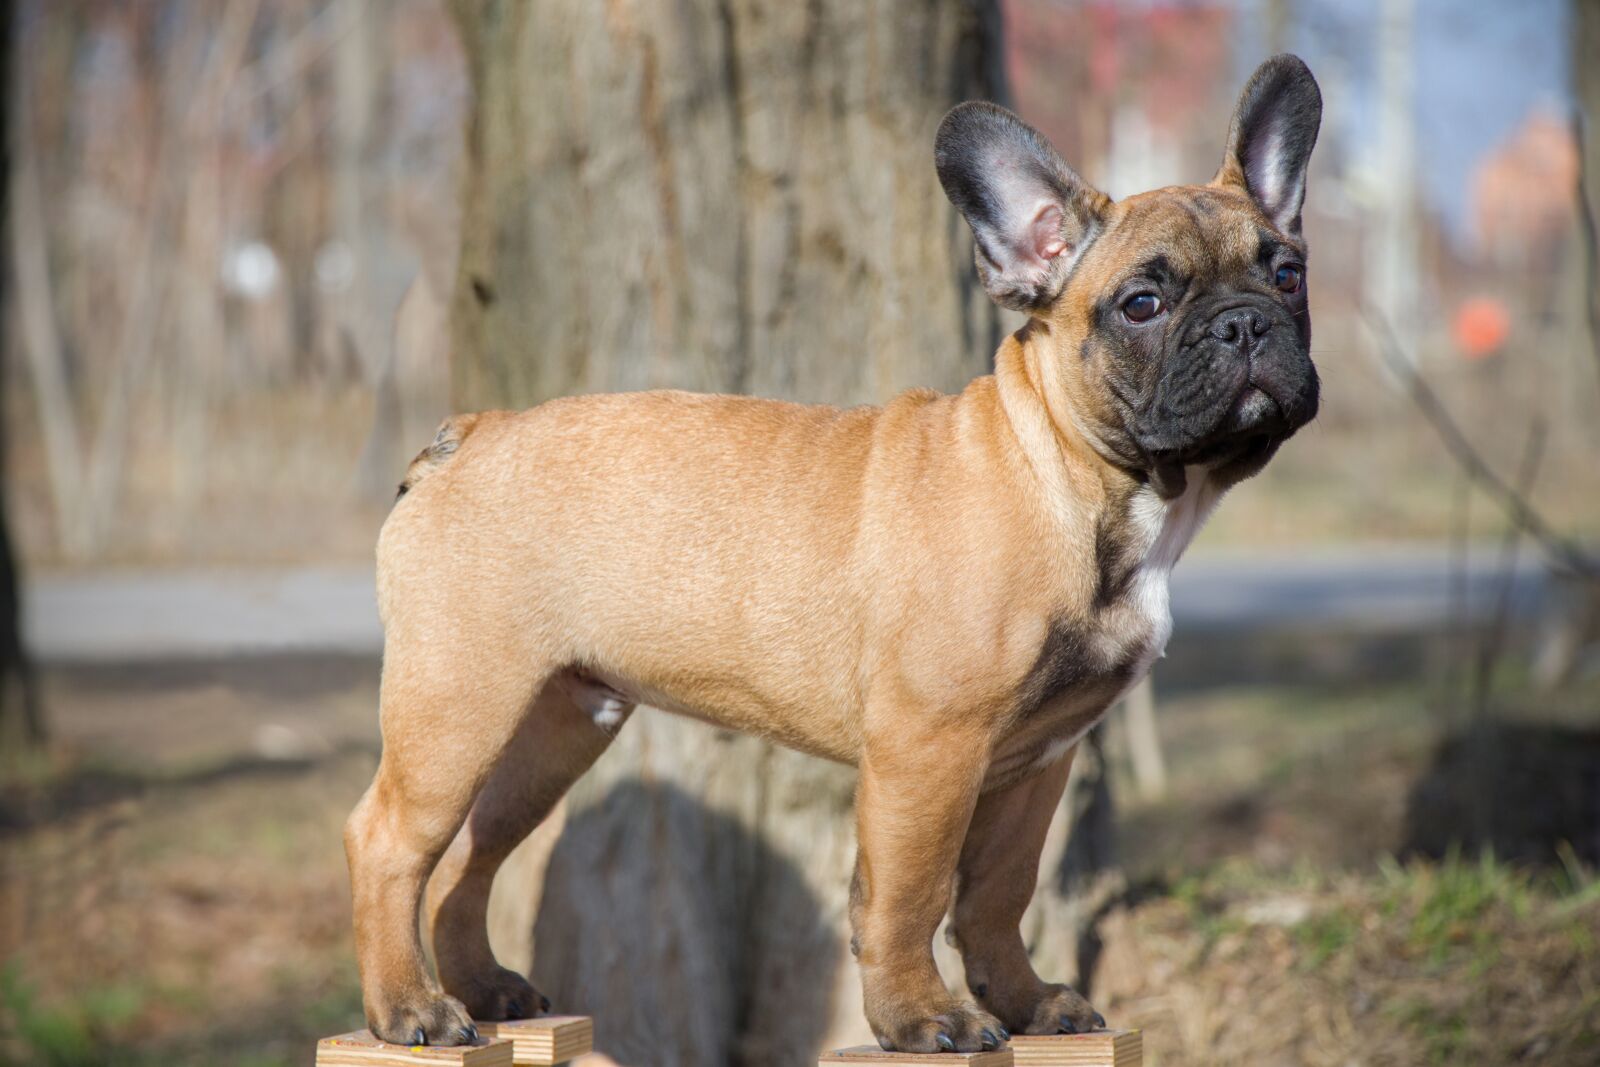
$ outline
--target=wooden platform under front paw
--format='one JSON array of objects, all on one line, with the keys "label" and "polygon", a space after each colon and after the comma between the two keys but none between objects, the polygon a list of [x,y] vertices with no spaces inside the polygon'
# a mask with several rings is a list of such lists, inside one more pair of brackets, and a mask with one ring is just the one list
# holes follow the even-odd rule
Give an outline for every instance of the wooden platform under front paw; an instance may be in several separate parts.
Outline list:
[{"label": "wooden platform under front paw", "polygon": [[1139,1030],[1107,1030],[1075,1035],[1031,1036],[1013,1037],[1005,1047],[990,1052],[921,1054],[883,1051],[874,1046],[866,1045],[826,1052],[819,1058],[819,1067],[872,1064],[898,1065],[903,1064],[951,1065],[966,1064],[975,1067],[1142,1067],[1142,1036]]},{"label": "wooden platform under front paw", "polygon": [[589,1016],[547,1016],[534,1019],[476,1023],[481,1038],[477,1044],[451,1047],[399,1045],[382,1042],[365,1030],[323,1039],[317,1045],[316,1067],[554,1067],[592,1051],[593,1023]]}]

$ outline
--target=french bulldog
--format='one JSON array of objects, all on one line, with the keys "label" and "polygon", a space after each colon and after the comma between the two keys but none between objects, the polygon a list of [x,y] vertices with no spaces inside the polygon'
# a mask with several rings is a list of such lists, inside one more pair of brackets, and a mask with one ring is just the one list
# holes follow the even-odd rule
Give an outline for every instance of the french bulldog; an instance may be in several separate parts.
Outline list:
[{"label": "french bulldog", "polygon": [[[963,103],[945,117],[934,142],[938,178],[975,237],[977,271],[991,298],[1029,318],[996,352],[994,370],[953,396],[912,390],[879,407],[851,409],[669,391],[561,398],[520,413],[493,411],[452,417],[412,465],[377,545],[378,601],[387,636],[381,690],[382,762],[345,828],[365,1013],[373,1033],[390,1042],[449,1045],[475,1040],[474,1022],[537,1015],[550,1002],[492,956],[484,916],[494,872],[643,704],[744,731],[858,768],[858,853],[849,907],[867,1020],[885,1049],[925,1052],[993,1049],[1013,1035],[1092,1030],[1104,1021],[1073,989],[1036,976],[1018,929],[1077,743],[1163,651],[1171,631],[1167,576],[1225,490],[1257,472],[1317,410],[1301,212],[1322,107],[1317,84],[1301,59],[1280,54],[1257,69],[1238,101],[1220,168],[1208,184],[1164,188],[1114,201],[1081,179],[1036,130],[992,103]],[[953,995],[935,966],[931,940],[947,914],[972,998]],[[439,979],[427,971],[417,922],[427,908]]]}]

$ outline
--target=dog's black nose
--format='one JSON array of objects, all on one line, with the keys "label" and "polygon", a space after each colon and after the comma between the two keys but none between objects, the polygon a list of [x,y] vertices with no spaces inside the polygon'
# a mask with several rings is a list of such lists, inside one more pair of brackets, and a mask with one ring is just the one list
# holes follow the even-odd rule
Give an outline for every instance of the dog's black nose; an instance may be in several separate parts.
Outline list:
[{"label": "dog's black nose", "polygon": [[1211,322],[1210,332],[1213,337],[1224,342],[1235,345],[1249,352],[1269,327],[1268,321],[1262,313],[1252,308],[1232,308],[1217,315]]}]

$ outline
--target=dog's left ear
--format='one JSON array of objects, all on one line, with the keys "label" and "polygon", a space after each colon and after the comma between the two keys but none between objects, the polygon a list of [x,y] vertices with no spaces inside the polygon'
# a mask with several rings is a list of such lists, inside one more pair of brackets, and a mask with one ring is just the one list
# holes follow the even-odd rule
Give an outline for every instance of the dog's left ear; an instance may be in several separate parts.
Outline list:
[{"label": "dog's left ear", "polygon": [[1276,227],[1287,234],[1299,236],[1309,160],[1318,135],[1322,108],[1320,90],[1306,64],[1296,56],[1282,53],[1261,64],[1244,88],[1232,120],[1226,154],[1214,181],[1218,184],[1238,186],[1246,191]]},{"label": "dog's left ear", "polygon": [[975,237],[977,269],[987,291],[999,305],[1027,313],[1036,312],[1053,301],[1060,293],[1071,270],[1100,229],[1111,200],[1074,174],[1042,135],[1006,109],[986,102],[967,102],[952,109],[942,121],[935,139],[935,164],[944,191],[968,222]]}]

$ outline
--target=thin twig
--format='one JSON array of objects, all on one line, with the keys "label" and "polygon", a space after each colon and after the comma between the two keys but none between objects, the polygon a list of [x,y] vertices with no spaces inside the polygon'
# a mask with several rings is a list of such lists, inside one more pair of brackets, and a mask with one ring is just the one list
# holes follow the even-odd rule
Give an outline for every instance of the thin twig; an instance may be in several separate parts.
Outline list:
[{"label": "thin twig", "polygon": [[[1500,548],[1500,582],[1493,614],[1480,644],[1474,689],[1474,717],[1480,725],[1487,717],[1489,696],[1494,671],[1502,655],[1509,631],[1509,621],[1515,584],[1515,570],[1521,537],[1524,531],[1514,520],[1507,525]],[[1547,428],[1543,418],[1539,416],[1531,427],[1519,470],[1516,491],[1523,498],[1531,493],[1543,455]]]},{"label": "thin twig", "polygon": [[223,120],[235,118],[260,99],[291,80],[303,77],[305,71],[335,45],[339,39],[354,28],[365,0],[345,0],[329,4],[308,20],[295,35],[259,59],[242,68],[236,82],[221,95]]},{"label": "thin twig", "polygon": [[[1490,712],[1490,700],[1494,673],[1503,653],[1508,636],[1518,550],[1524,529],[1513,520],[1507,524],[1500,551],[1500,583],[1494,613],[1480,643],[1474,680],[1472,714],[1468,734],[1468,758],[1470,762],[1471,814],[1475,836],[1481,841],[1492,840],[1492,825],[1493,735]],[[1531,493],[1542,456],[1547,429],[1542,418],[1537,418],[1531,428],[1518,474],[1516,490],[1522,498]]]},{"label": "thin twig", "polygon": [[1438,396],[1403,352],[1393,330],[1381,312],[1364,304],[1361,313],[1379,340],[1378,348],[1389,368],[1405,386],[1410,396],[1454,459],[1499,505],[1511,520],[1533,538],[1557,568],[1592,581],[1600,582],[1600,566],[1577,545],[1559,534],[1522,494],[1504,481],[1481,457]]},{"label": "thin twig", "polygon": [[1468,671],[1466,665],[1471,638],[1468,571],[1470,552],[1472,480],[1463,473],[1458,476],[1450,546],[1450,624],[1444,685],[1443,708],[1453,721],[1468,692]]},{"label": "thin twig", "polygon": [[1597,374],[1600,374],[1600,229],[1597,225],[1594,207],[1588,193],[1585,116],[1580,112],[1574,114],[1571,126],[1577,153],[1577,173],[1575,195],[1578,210],[1580,239],[1583,254],[1586,315],[1592,354],[1595,361]]}]

